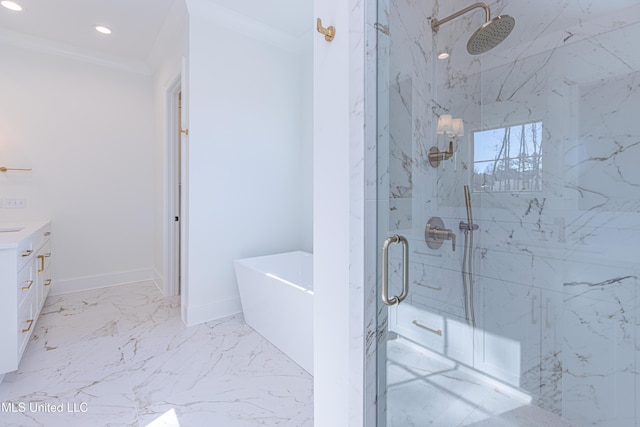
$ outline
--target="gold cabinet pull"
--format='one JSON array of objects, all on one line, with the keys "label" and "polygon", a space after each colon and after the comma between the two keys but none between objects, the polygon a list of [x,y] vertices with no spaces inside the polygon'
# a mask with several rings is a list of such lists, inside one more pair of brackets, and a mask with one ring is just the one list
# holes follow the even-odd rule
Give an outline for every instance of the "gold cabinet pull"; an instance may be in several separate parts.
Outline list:
[{"label": "gold cabinet pull", "polygon": [[322,24],[321,18],[317,18],[317,31],[325,36],[325,40],[329,42],[333,40],[335,36],[336,30],[334,26],[330,26],[326,28],[323,27]]},{"label": "gold cabinet pull", "polygon": [[39,255],[38,257],[41,262],[41,269],[37,272],[41,274],[42,273],[45,271],[45,258],[49,258],[51,255],[51,253],[46,253],[42,255]]},{"label": "gold cabinet pull", "polygon": [[22,257],[26,257],[30,256],[33,251],[34,250],[26,250],[26,251],[22,253]]},{"label": "gold cabinet pull", "polygon": [[180,129],[180,131],[182,134],[189,135],[189,130],[187,129]]},{"label": "gold cabinet pull", "polygon": [[52,281],[52,279],[48,279],[44,282],[44,286],[50,286]]},{"label": "gold cabinet pull", "polygon": [[29,332],[33,324],[34,320],[32,319],[26,321],[28,325],[28,328],[24,329],[22,329],[22,333],[26,333]]},{"label": "gold cabinet pull", "polygon": [[29,280],[24,283],[28,286],[23,286],[21,289],[22,291],[26,291],[30,289],[31,285],[33,284],[33,280]]}]

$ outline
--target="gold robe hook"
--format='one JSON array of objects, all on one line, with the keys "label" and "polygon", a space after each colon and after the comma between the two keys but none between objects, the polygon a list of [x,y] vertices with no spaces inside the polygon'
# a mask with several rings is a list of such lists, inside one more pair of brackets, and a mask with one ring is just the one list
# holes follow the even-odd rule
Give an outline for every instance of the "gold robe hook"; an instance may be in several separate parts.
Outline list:
[{"label": "gold robe hook", "polygon": [[322,27],[322,22],[320,18],[317,18],[317,31],[320,33],[325,35],[325,40],[330,42],[331,41],[332,41],[335,35],[336,30],[334,26],[330,26],[326,28]]}]

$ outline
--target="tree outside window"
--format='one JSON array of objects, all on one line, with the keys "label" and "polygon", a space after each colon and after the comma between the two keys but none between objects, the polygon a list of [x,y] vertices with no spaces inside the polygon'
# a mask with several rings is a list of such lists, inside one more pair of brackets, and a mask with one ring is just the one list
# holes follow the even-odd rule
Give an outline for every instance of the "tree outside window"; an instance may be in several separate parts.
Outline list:
[{"label": "tree outside window", "polygon": [[542,191],[542,121],[489,130],[474,132],[473,137],[473,190],[477,192],[501,192]]}]

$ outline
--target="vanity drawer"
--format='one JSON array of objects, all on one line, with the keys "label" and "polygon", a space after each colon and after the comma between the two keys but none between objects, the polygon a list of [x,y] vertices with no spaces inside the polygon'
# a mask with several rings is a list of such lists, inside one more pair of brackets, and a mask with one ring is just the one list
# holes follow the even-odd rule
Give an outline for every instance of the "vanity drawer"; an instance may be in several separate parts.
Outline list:
[{"label": "vanity drawer", "polygon": [[18,269],[21,269],[25,265],[32,260],[36,250],[37,250],[37,246],[35,245],[36,237],[33,235],[21,241],[18,245],[16,254],[17,256],[17,261]]},{"label": "vanity drawer", "polygon": [[20,307],[30,291],[36,288],[35,265],[32,263],[25,267],[18,273],[17,290],[17,306]]},{"label": "vanity drawer", "polygon": [[17,336],[18,360],[19,360],[30,338],[35,327],[36,318],[35,295],[36,293],[33,287],[28,292],[21,306],[18,307]]},{"label": "vanity drawer", "polygon": [[51,234],[51,225],[52,224],[48,223],[37,231],[34,236],[34,244],[36,248],[36,249],[42,246],[43,244],[48,242],[50,238]]},{"label": "vanity drawer", "polygon": [[49,241],[51,233],[51,229],[50,222],[26,238],[19,243],[17,247],[17,259],[18,269],[21,269],[25,265],[32,260],[35,254],[41,246]]}]

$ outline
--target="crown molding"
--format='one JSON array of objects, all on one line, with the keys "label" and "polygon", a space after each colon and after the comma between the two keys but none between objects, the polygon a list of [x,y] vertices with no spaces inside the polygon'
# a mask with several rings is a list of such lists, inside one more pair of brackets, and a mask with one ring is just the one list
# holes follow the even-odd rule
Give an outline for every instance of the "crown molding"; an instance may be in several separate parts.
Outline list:
[{"label": "crown molding", "polygon": [[0,28],[0,44],[66,58],[89,63],[122,71],[145,75],[151,75],[153,70],[145,63],[141,61],[133,61],[125,58],[103,54],[99,54],[93,51],[76,47],[72,45],[56,42],[43,38],[37,37],[14,31]]}]

